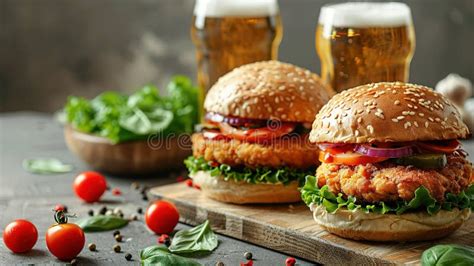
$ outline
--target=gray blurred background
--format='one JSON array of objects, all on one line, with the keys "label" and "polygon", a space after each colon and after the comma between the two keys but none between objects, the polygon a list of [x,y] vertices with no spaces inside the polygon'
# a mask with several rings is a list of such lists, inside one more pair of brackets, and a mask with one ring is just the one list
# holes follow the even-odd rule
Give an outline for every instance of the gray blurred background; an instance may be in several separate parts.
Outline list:
[{"label": "gray blurred background", "polygon": [[[131,91],[150,82],[163,86],[173,74],[183,74],[195,77],[195,64],[194,49],[189,34],[194,1],[190,0],[0,0],[0,112],[19,110],[32,110],[52,112],[62,107],[69,94],[92,97],[105,90]],[[474,81],[474,0],[412,0],[406,1],[412,9],[415,27],[417,47],[411,67],[411,82],[433,86],[449,73],[455,72]],[[296,0],[279,0],[283,23],[284,33],[279,59],[306,67],[318,73],[320,68],[314,45],[315,30],[321,5],[340,1]]]}]

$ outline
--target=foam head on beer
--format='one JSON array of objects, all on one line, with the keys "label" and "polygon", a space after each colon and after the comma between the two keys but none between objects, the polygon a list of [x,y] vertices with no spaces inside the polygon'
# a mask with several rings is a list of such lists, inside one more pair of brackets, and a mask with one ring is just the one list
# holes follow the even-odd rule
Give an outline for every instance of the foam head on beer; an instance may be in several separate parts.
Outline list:
[{"label": "foam head on beer", "polygon": [[231,17],[229,16],[248,17],[271,16],[278,13],[278,4],[276,0],[197,0],[195,6],[194,15],[198,17]]},{"label": "foam head on beer", "polygon": [[319,24],[324,26],[327,25],[331,27],[354,27],[358,28],[377,27],[394,27],[412,24],[410,8],[406,4],[393,2],[384,3],[366,2],[350,2],[340,4],[330,5],[322,7],[319,18]]}]

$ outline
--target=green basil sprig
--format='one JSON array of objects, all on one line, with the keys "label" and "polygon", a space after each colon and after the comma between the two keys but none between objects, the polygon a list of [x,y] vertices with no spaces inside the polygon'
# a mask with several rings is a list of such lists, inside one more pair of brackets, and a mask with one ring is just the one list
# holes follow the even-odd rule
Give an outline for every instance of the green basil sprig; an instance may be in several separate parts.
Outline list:
[{"label": "green basil sprig", "polygon": [[117,216],[109,215],[95,215],[97,216],[88,217],[80,220],[76,223],[86,232],[96,232],[112,230],[121,228],[127,225],[129,221],[123,218]]},{"label": "green basil sprig", "polygon": [[305,176],[314,174],[314,169],[303,170],[286,167],[275,169],[274,168],[262,167],[254,169],[246,167],[237,168],[225,164],[221,164],[217,166],[213,166],[202,157],[198,158],[190,156],[184,162],[189,172],[194,173],[200,171],[209,171],[212,176],[222,176],[226,181],[231,180],[239,182],[241,181],[254,184],[263,183],[269,183],[273,184],[278,183],[282,183],[286,185],[293,181],[298,181],[300,185],[303,185]]},{"label": "green basil sprig", "polygon": [[424,251],[422,255],[421,260],[422,266],[449,266],[453,265],[462,266],[470,266],[474,265],[474,247],[463,246],[451,244],[446,245],[437,245],[430,248]]},{"label": "green basil sprig", "polygon": [[59,160],[54,158],[39,158],[37,159],[25,159],[22,164],[24,169],[32,173],[39,174],[46,174],[65,173],[69,172],[73,170],[73,166],[69,164],[65,164]]},{"label": "green basil sprig", "polygon": [[218,241],[217,237],[212,230],[209,224],[208,219],[204,223],[193,228],[186,230],[181,230],[177,232],[174,236],[171,244],[169,250],[173,253],[180,254],[184,254],[203,253],[210,252],[215,249],[218,245]]},{"label": "green basil sprig", "polygon": [[401,214],[407,211],[424,209],[430,215],[434,214],[441,209],[450,211],[455,208],[462,209],[469,208],[474,211],[474,184],[472,184],[464,191],[456,195],[451,193],[446,193],[444,203],[439,203],[431,196],[426,188],[422,186],[415,190],[415,197],[409,201],[398,201],[394,203],[388,203],[382,202],[370,204],[366,203],[358,203],[353,196],[344,197],[342,193],[336,194],[332,193],[327,185],[320,188],[317,186],[316,177],[309,175],[306,179],[305,185],[301,188],[302,200],[308,205],[315,204],[324,206],[328,212],[333,213],[341,208],[346,208],[353,211],[359,209],[367,213],[371,212],[380,214],[391,213]]},{"label": "green basil sprig", "polygon": [[140,255],[141,265],[145,266],[149,265],[162,266],[171,266],[169,265],[178,266],[195,266],[202,265],[189,258],[187,258],[177,255],[171,253],[166,246],[150,246],[140,251]]}]

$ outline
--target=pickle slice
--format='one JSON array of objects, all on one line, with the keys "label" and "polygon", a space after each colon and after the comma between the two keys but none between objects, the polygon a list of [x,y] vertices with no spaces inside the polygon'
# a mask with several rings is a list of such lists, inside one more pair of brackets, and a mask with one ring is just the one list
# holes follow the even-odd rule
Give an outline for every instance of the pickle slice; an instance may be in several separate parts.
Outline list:
[{"label": "pickle slice", "polygon": [[445,154],[419,154],[415,155],[394,159],[396,163],[402,165],[411,165],[421,169],[437,169],[445,167],[447,163],[447,158]]}]

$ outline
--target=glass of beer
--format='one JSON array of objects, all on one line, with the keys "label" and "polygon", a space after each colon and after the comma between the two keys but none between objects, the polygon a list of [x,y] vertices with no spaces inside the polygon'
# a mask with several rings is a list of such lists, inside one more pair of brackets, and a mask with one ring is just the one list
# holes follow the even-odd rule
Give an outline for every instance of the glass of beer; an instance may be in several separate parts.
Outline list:
[{"label": "glass of beer", "polygon": [[277,0],[196,0],[191,31],[191,36],[196,48],[198,71],[198,82],[203,91],[202,98],[209,88],[216,82],[218,78],[236,67],[250,63],[265,60],[277,59],[278,49],[282,36],[282,27]]},{"label": "glass of beer", "polygon": [[316,49],[321,61],[321,76],[324,82],[339,92],[349,88],[368,83],[386,81],[400,81],[407,82],[409,77],[409,67],[415,48],[415,37],[410,8],[406,4],[398,3],[350,2],[341,4],[329,5],[322,7],[316,32]]}]

